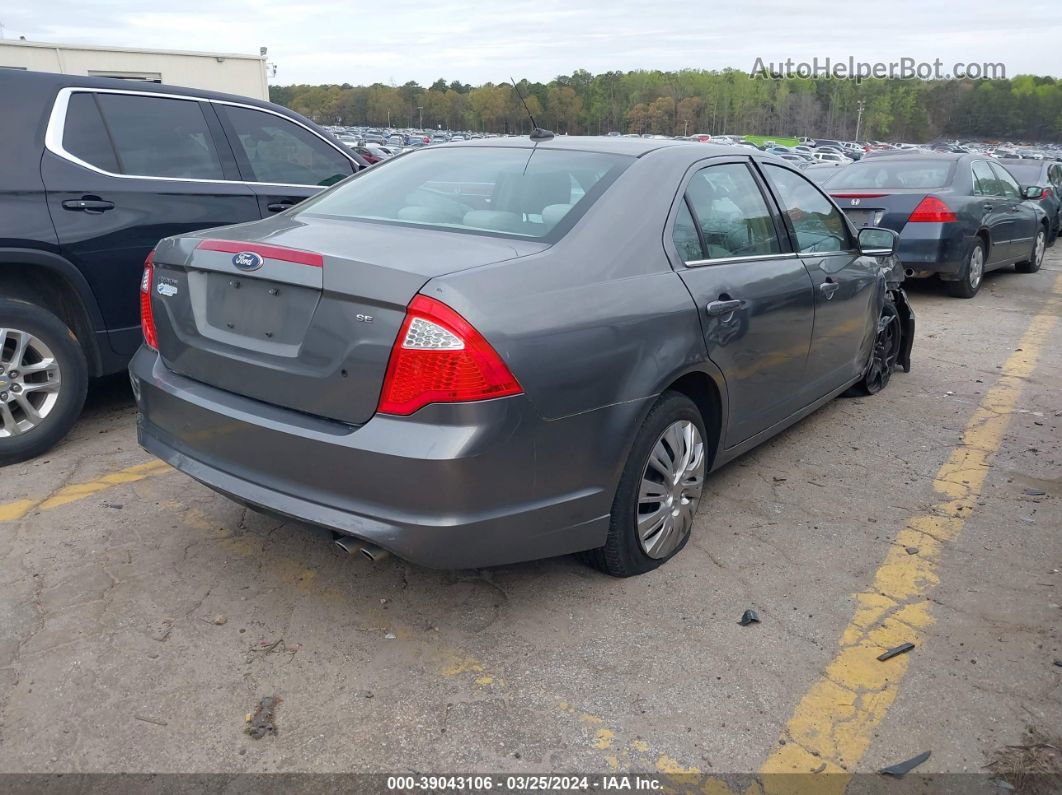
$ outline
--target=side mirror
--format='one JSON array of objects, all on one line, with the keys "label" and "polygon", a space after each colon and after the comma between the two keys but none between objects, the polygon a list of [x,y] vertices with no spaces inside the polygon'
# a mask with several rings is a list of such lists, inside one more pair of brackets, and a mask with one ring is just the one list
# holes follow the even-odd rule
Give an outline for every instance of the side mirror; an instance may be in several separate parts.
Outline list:
[{"label": "side mirror", "polygon": [[1042,198],[1043,190],[1040,186],[1031,185],[1022,187],[1022,195],[1024,199],[1031,200],[1037,200]]},{"label": "side mirror", "polygon": [[858,242],[861,254],[868,256],[890,256],[894,254],[899,237],[898,233],[892,230],[878,227],[862,227],[858,233]]}]

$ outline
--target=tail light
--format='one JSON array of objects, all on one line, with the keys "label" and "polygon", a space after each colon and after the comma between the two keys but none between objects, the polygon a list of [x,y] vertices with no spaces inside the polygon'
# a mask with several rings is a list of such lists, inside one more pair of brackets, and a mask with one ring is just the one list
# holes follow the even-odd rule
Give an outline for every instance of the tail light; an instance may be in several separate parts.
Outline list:
[{"label": "tail light", "polygon": [[946,203],[936,196],[929,195],[924,197],[908,218],[908,222],[953,222],[957,220],[956,215]]},{"label": "tail light", "polygon": [[145,262],[140,289],[140,316],[142,332],[145,344],[150,348],[157,351],[158,345],[156,329],[151,301],[151,294],[153,283],[153,264],[154,250],[148,254]]},{"label": "tail light", "polygon": [[408,415],[431,403],[477,401],[522,393],[522,388],[495,350],[465,319],[447,305],[426,296],[417,295],[409,305],[405,319],[392,350],[382,390],[378,411],[382,413]]}]

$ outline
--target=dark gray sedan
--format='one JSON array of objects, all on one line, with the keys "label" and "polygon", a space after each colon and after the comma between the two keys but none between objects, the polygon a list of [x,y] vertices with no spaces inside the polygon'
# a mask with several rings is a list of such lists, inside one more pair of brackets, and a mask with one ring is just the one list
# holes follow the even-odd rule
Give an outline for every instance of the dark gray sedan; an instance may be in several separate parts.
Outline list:
[{"label": "dark gray sedan", "polygon": [[1037,205],[1042,189],[1020,185],[1004,166],[977,154],[926,153],[867,158],[845,169],[827,182],[829,191],[857,227],[871,226],[892,229],[900,234],[897,252],[909,277],[939,276],[954,297],[971,298],[978,294],[985,272],[1013,265],[1021,273],[1037,272],[1043,262],[1050,226],[1043,210]]},{"label": "dark gray sedan", "polygon": [[145,341],[130,367],[139,407],[139,438],[145,448],[194,478],[244,504],[332,528],[343,545],[376,557],[384,551],[434,567],[478,567],[577,552],[611,575],[647,572],[680,551],[688,539],[707,474],[849,390],[873,394],[884,387],[897,364],[908,367],[914,321],[895,275],[893,231],[870,229],[858,236],[844,215],[820,189],[783,161],[742,149],[657,140],[554,138],[506,139],[451,145],[403,154],[269,220],[164,239],[146,264],[141,301]]}]

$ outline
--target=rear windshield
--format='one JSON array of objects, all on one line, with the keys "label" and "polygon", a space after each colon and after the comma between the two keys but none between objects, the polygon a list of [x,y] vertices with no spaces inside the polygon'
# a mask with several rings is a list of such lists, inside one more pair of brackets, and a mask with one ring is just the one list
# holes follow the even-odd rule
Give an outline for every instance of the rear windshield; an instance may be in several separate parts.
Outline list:
[{"label": "rear windshield", "polygon": [[460,147],[421,150],[392,159],[300,206],[299,215],[304,214],[504,236],[556,240],[567,231],[608,185],[633,161],[632,157],[589,152],[518,148]]},{"label": "rear windshield", "polygon": [[854,164],[843,171],[830,181],[830,191],[840,188],[883,188],[887,189],[922,188],[942,188],[949,184],[955,161],[949,160],[908,160],[887,162],[873,159]]}]

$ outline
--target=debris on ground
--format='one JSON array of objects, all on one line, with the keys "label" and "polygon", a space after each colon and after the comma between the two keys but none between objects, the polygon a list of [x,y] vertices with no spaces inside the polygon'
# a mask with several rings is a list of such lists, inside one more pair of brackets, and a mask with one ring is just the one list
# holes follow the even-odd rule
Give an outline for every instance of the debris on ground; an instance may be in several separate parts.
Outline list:
[{"label": "debris on ground", "polygon": [[260,739],[268,735],[277,735],[277,729],[275,723],[275,712],[280,700],[277,696],[265,696],[260,700],[253,713],[248,713],[245,718],[246,723],[245,732],[253,739]]},{"label": "debris on ground", "polygon": [[1039,497],[1046,496],[1046,491],[1036,488],[1024,488],[1024,494],[1028,496]]},{"label": "debris on ground", "polygon": [[211,623],[218,625],[224,625],[227,621],[227,617],[223,614],[218,614],[211,619]]},{"label": "debris on ground", "polygon": [[1023,737],[1023,744],[1006,746],[994,754],[992,760],[985,766],[997,779],[1002,781],[1017,795],[1047,795],[1058,792],[1062,779],[1062,738],[1049,736],[1032,727],[1027,727]]},{"label": "debris on ground", "polygon": [[249,648],[252,653],[258,653],[267,654],[284,652],[293,655],[301,649],[301,644],[287,644],[283,638],[279,638],[273,641],[263,640]]},{"label": "debris on ground", "polygon": [[811,773],[816,774],[825,771],[826,767],[826,763],[822,762],[815,768],[811,770]]},{"label": "debris on ground", "polygon": [[909,546],[905,548],[908,555],[916,555],[920,551],[918,547]]},{"label": "debris on ground", "polygon": [[746,626],[753,623],[759,623],[760,621],[756,612],[751,609],[747,609],[742,615],[738,623],[742,626]]},{"label": "debris on ground", "polygon": [[914,644],[910,642],[906,642],[884,652],[877,657],[877,661],[885,661],[899,655],[907,652],[915,648]]},{"label": "debris on ground", "polygon": [[134,715],[134,719],[144,722],[150,723],[159,726],[164,727],[169,724],[165,721],[145,716],[139,715]]},{"label": "debris on ground", "polygon": [[901,778],[912,770],[926,761],[930,758],[931,752],[927,751],[909,759],[881,769],[877,772],[881,774]]},{"label": "debris on ground", "polygon": [[367,690],[359,690],[354,693],[355,697],[370,699],[374,698],[374,692]]},{"label": "debris on ground", "polygon": [[387,632],[384,636],[385,639],[396,639],[397,636],[392,632]]}]

